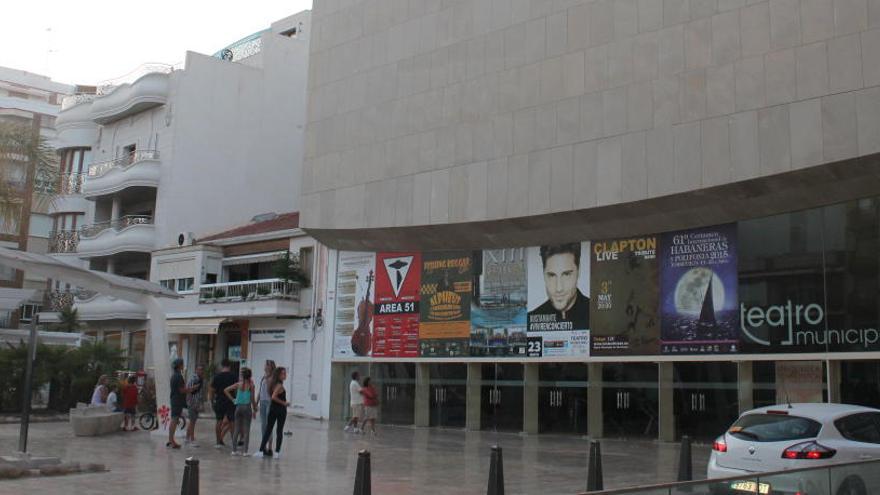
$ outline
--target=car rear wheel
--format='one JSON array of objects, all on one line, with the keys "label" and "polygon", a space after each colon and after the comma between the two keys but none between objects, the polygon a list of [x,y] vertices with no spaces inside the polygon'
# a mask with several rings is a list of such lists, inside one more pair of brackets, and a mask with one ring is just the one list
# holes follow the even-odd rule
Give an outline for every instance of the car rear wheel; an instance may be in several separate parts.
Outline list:
[{"label": "car rear wheel", "polygon": [[867,495],[866,489],[863,481],[858,477],[852,476],[844,480],[835,495]]}]

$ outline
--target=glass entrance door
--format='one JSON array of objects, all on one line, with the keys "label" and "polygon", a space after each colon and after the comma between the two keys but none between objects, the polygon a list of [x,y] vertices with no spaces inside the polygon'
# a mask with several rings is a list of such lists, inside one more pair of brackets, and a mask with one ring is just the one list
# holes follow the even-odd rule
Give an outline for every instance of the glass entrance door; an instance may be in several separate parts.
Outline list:
[{"label": "glass entrance door", "polygon": [[481,407],[481,430],[522,432],[523,427],[523,385],[524,369],[522,364],[515,363],[505,364],[482,364]]},{"label": "glass entrance door", "polygon": [[737,364],[729,362],[708,362],[704,363],[675,363],[673,368],[674,372],[674,409],[677,437],[684,435],[703,440],[713,440],[731,426],[738,416],[737,371]]},{"label": "glass entrance door", "polygon": [[656,439],[658,434],[658,365],[653,363],[634,363],[616,364],[606,363],[603,367],[603,422],[605,437],[644,438]]},{"label": "glass entrance door", "polygon": [[384,363],[382,364],[375,364],[371,366],[380,395],[380,422],[386,424],[410,425],[414,424],[415,379],[415,365],[411,363]]},{"label": "glass entrance door", "polygon": [[429,369],[430,391],[430,426],[434,426],[454,428],[465,428],[466,422],[467,364],[431,364]]},{"label": "glass entrance door", "polygon": [[587,413],[588,369],[587,365],[578,363],[549,363],[539,365],[539,433],[559,433],[587,435]]}]

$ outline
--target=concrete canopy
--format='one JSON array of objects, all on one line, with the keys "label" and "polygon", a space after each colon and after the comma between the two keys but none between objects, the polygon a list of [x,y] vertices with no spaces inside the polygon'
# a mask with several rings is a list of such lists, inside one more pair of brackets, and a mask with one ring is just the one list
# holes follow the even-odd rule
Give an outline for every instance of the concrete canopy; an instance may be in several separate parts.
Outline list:
[{"label": "concrete canopy", "polygon": [[165,324],[165,312],[158,302],[157,297],[181,298],[177,293],[150,282],[76,267],[42,254],[24,252],[0,247],[0,264],[24,271],[58,280],[86,289],[145,305],[149,320],[149,340],[153,357],[157,410],[161,429],[166,430],[169,421],[170,381],[170,361]]}]

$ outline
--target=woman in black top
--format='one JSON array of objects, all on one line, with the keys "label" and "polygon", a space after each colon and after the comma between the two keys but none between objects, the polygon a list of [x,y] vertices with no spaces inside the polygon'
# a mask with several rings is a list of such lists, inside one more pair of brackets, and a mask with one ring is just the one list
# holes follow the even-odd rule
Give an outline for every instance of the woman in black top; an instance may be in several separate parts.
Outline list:
[{"label": "woman in black top", "polygon": [[279,367],[275,369],[270,385],[271,398],[266,429],[263,434],[260,450],[264,457],[273,457],[273,453],[271,449],[267,451],[266,446],[270,439],[273,427],[276,427],[276,446],[274,456],[276,459],[280,458],[280,452],[283,436],[283,430],[287,414],[287,408],[290,404],[287,400],[284,385],[284,381],[287,377],[287,373],[285,367]]}]

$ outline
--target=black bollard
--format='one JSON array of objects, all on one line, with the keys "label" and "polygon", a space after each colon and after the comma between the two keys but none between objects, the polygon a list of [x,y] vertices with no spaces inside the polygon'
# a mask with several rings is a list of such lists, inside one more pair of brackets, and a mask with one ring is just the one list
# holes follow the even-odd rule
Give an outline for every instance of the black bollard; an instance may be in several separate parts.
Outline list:
[{"label": "black bollard", "polygon": [[370,452],[366,450],[361,450],[358,454],[358,460],[355,478],[354,489],[353,495],[371,495],[371,475]]},{"label": "black bollard", "polygon": [[199,460],[194,457],[190,457],[185,460],[185,466],[181,491],[181,495],[198,495],[200,490],[199,485]]},{"label": "black bollard", "polygon": [[690,437],[685,435],[681,439],[678,475],[678,481],[693,481],[692,451],[691,446],[691,441]]},{"label": "black bollard", "polygon": [[502,448],[496,445],[491,448],[490,468],[487,495],[504,495],[505,491],[504,484],[503,463]]},{"label": "black bollard", "polygon": [[600,442],[595,440],[590,440],[590,451],[588,465],[587,492],[600,491],[604,489],[602,469],[601,449]]}]

